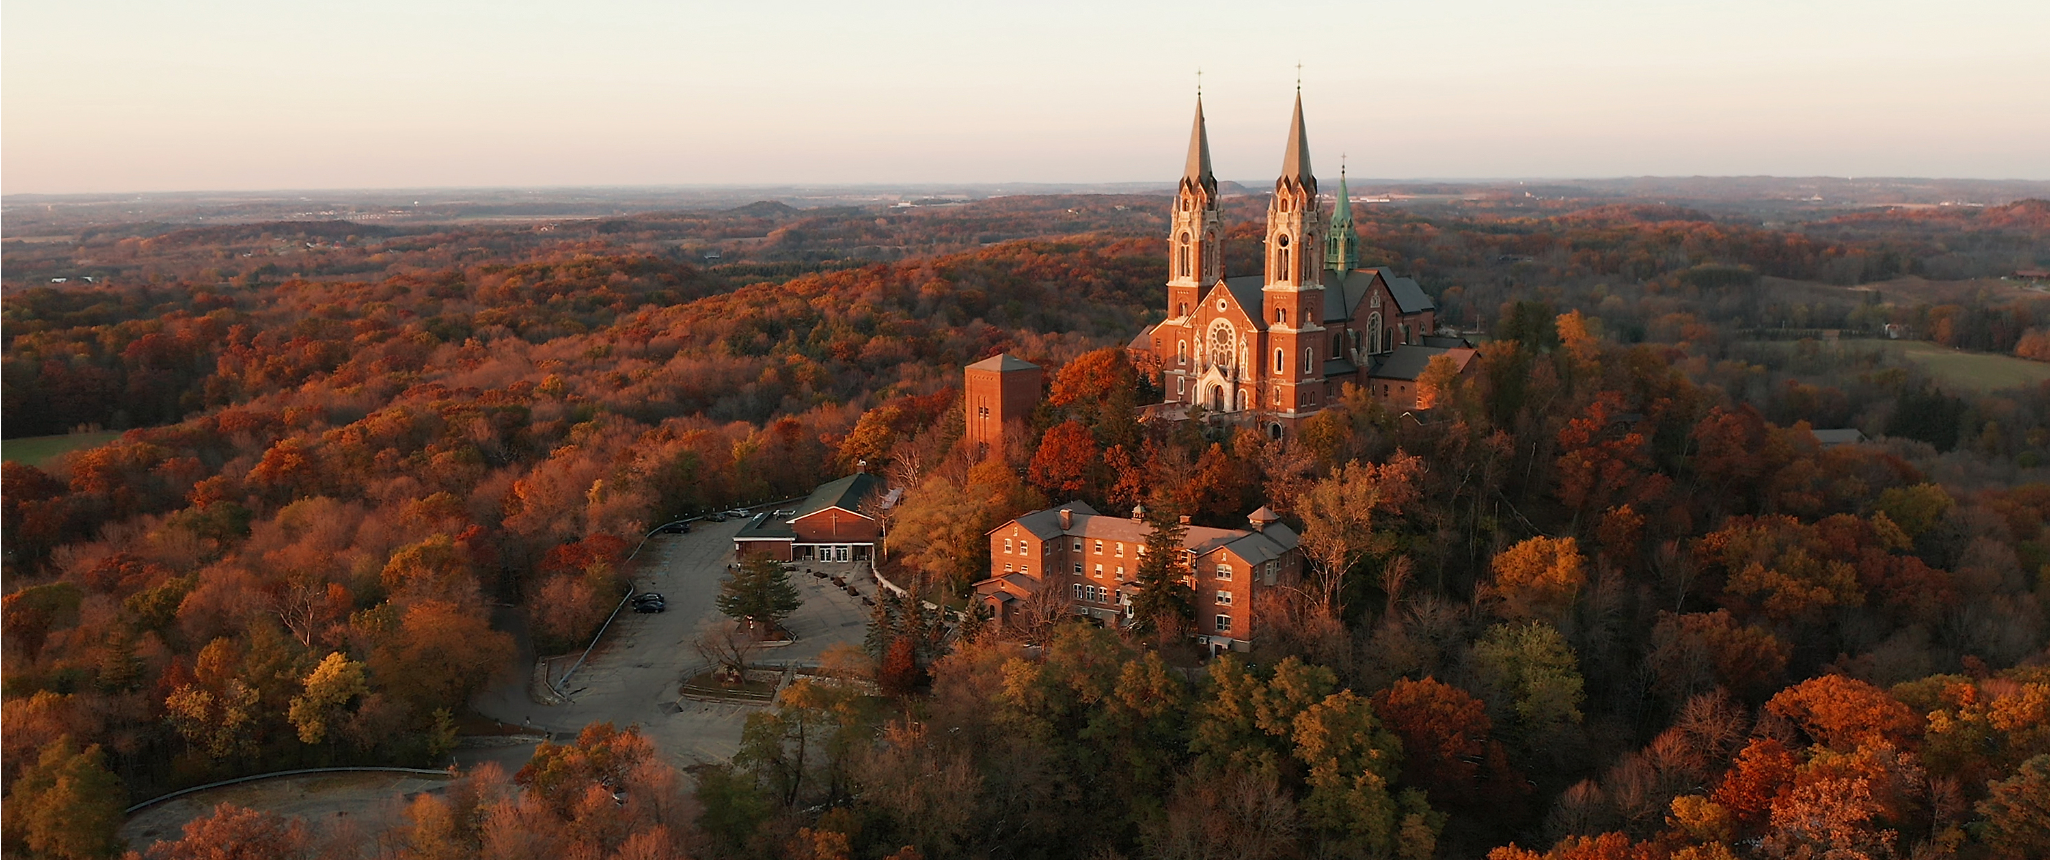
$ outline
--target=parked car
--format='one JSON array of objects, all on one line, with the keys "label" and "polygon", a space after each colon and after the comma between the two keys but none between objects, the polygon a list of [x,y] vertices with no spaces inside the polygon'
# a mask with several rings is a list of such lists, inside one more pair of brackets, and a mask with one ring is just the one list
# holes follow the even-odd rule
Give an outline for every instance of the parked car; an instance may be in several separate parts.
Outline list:
[{"label": "parked car", "polygon": [[636,603],[647,602],[663,602],[665,599],[662,594],[653,592],[642,592],[633,596],[632,601]]},{"label": "parked car", "polygon": [[734,509],[724,512],[728,517],[735,518],[745,518],[751,515],[747,509]]},{"label": "parked car", "polygon": [[666,603],[660,599],[649,601],[638,601],[633,604],[634,611],[638,613],[661,613],[666,611]]},{"label": "parked car", "polygon": [[661,529],[662,533],[669,534],[679,534],[688,533],[690,530],[689,524],[684,522],[678,522],[666,525]]},{"label": "parked car", "polygon": [[716,512],[706,516],[706,519],[715,522],[725,522],[730,518],[723,512]]},{"label": "parked car", "polygon": [[772,516],[779,518],[794,516],[796,513],[794,509],[781,509],[773,512]]}]

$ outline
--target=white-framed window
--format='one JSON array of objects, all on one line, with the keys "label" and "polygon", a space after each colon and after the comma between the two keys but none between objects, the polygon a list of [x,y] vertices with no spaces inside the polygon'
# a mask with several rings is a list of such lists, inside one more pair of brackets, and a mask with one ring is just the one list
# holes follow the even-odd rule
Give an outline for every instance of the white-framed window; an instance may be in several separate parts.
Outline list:
[{"label": "white-framed window", "polygon": [[1083,541],[1079,538],[1074,538],[1072,544],[1072,550],[1077,553],[1083,552]]},{"label": "white-framed window", "polygon": [[1084,569],[1082,563],[1075,563],[1073,566],[1073,571],[1075,575],[1080,576],[1084,574]]},{"label": "white-framed window", "polygon": [[1227,614],[1217,614],[1214,618],[1214,631],[1220,633],[1229,633],[1231,630],[1231,616]]},{"label": "white-framed window", "polygon": [[1125,578],[1125,570],[1124,566],[1120,565],[1115,568],[1115,579],[1122,582]]},{"label": "white-framed window", "polygon": [[1215,593],[1215,600],[1216,604],[1225,606],[1232,605],[1233,601],[1233,592],[1225,590],[1220,590]]},{"label": "white-framed window", "polygon": [[1188,343],[1186,340],[1178,341],[1177,365],[1186,365],[1188,357]]},{"label": "white-framed window", "polygon": [[1010,563],[1006,563],[1004,566],[1004,572],[1009,573],[1013,571],[1013,565]]},{"label": "white-framed window", "polygon": [[1021,564],[1018,569],[1018,572],[1022,574],[1029,574],[1030,572],[1029,565],[1025,565]]},{"label": "white-framed window", "polygon": [[1284,373],[1285,357],[1285,352],[1283,348],[1277,347],[1274,352],[1273,373],[1279,375]]},{"label": "white-framed window", "polygon": [[1004,553],[1009,554],[1013,554],[1013,539],[1007,537],[1004,541]]},{"label": "white-framed window", "polygon": [[1095,564],[1093,571],[1093,577],[1100,579],[1104,576],[1104,569],[1102,564]]},{"label": "white-framed window", "polygon": [[1104,545],[1102,541],[1099,540],[1094,542],[1094,554],[1101,555],[1104,553]]},{"label": "white-framed window", "polygon": [[1275,308],[1275,324],[1286,325],[1286,308]]},{"label": "white-framed window", "polygon": [[1315,366],[1314,357],[1314,347],[1305,347],[1304,351],[1302,368],[1304,373],[1310,373]]},{"label": "white-framed window", "polygon": [[1125,544],[1122,542],[1116,542],[1114,545],[1114,556],[1121,558],[1125,556]]},{"label": "white-framed window", "polygon": [[1079,584],[1074,584],[1072,587],[1072,592],[1075,600],[1082,600],[1084,596],[1083,586]]},{"label": "white-framed window", "polygon": [[1225,563],[1219,563],[1216,567],[1216,579],[1223,581],[1231,581],[1234,573],[1232,565]]},{"label": "white-framed window", "polygon": [[1186,395],[1186,377],[1176,376],[1177,387],[1176,385],[1178,395]]}]

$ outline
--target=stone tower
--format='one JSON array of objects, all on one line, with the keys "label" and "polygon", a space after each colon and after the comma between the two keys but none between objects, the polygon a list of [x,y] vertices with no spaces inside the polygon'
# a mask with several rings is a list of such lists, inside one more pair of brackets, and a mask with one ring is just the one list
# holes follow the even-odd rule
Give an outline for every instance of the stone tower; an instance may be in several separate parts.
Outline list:
[{"label": "stone tower", "polygon": [[1217,183],[1212,173],[1204,116],[1199,94],[1184,175],[1180,180],[1171,219],[1168,291],[1170,319],[1185,319],[1193,311],[1202,293],[1222,279],[1222,223]]},{"label": "stone tower", "polygon": [[1027,424],[1040,399],[1044,375],[1041,367],[1006,354],[1000,354],[965,367],[964,406],[967,438],[978,457],[1004,450],[1006,426]]},{"label": "stone tower", "polygon": [[1326,339],[1321,324],[1324,306],[1324,223],[1310,157],[1300,97],[1298,91],[1280,175],[1276,181],[1267,218],[1263,312],[1269,335],[1267,349],[1258,364],[1262,376],[1269,381],[1267,410],[1292,417],[1305,408],[1313,410],[1323,402],[1322,356],[1318,346]]}]

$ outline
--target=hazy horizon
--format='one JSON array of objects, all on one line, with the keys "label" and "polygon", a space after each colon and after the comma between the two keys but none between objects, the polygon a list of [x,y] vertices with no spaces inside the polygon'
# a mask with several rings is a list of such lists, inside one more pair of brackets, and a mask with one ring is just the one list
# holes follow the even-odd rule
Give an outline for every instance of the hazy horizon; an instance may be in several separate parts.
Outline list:
[{"label": "hazy horizon", "polygon": [[2050,30],[2050,6],[2006,2],[1918,3],[1585,3],[1561,10],[1486,0],[1434,5],[1305,3],[1268,7],[1150,3],[981,8],[911,2],[875,8],[805,2],[767,12],[730,6],[614,2],[580,5],[373,2],[284,9],[235,0],[196,10],[122,1],[62,3],[23,0],[0,11],[0,194],[62,194],[793,186],[1166,184],[1179,172],[1200,65],[1217,173],[1257,184],[1278,166],[1298,61],[1316,172],[1335,179],[1342,155],[1364,182],[1441,182],[1698,177],[2050,180],[2050,91],[2028,52],[2006,36]]}]

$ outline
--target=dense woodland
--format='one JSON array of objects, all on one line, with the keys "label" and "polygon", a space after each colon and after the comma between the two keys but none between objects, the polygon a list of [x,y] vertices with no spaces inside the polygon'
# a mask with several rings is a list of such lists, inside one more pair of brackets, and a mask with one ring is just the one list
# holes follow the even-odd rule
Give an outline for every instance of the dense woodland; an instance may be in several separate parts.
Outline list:
[{"label": "dense woodland", "polygon": [[[1773,229],[1674,207],[1618,205],[1441,217],[1371,206],[1358,213],[1370,261],[1415,276],[1483,347],[1474,373],[1428,379],[1428,419],[1403,418],[1354,390],[1287,444],[1211,422],[1139,424],[1132,409],[1156,396],[1118,347],[1160,313],[1159,198],[1011,198],[926,210],[797,211],[776,205],[587,222],[401,231],[332,223],[102,230],[65,245],[7,243],[9,278],[89,265],[104,284],[10,285],[4,302],[4,405],[9,438],[98,426],[128,432],[47,468],[4,464],[6,851],[26,856],[106,856],[125,802],[229,776],[307,765],[434,762],[455,742],[477,683],[513,661],[519,634],[549,654],[585,640],[618,598],[626,553],[648,525],[710,509],[790,497],[865,460],[908,492],[890,515],[894,569],[944,601],[988,570],[986,527],[1066,498],[1226,526],[1269,503],[1303,531],[1317,586],[1261,605],[1261,650],[1200,663],[1184,640],[1172,569],[1157,570],[1141,631],[1127,636],[1069,622],[1002,631],[885,601],[862,653],[836,654],[831,671],[880,686],[800,684],[755,719],[734,762],[682,777],[637,733],[598,726],[511,776],[486,768],[377,833],[335,833],[226,807],[161,856],[247,840],[272,856],[907,857],[2030,857],[2050,852],[2050,470],[2050,385],[1980,394],[1863,343],[1887,325],[1948,346],[2025,356],[2045,342],[2050,300],[1985,287],[1912,294],[1846,289],[1902,276],[1989,277],[2050,261],[2050,203],[1860,215]],[[960,445],[959,367],[1000,350],[1055,369],[1028,438],[978,463]],[[1255,269],[1258,199],[1232,200],[1227,271]],[[1814,427],[1859,427],[1875,442],[1822,448]]]}]

